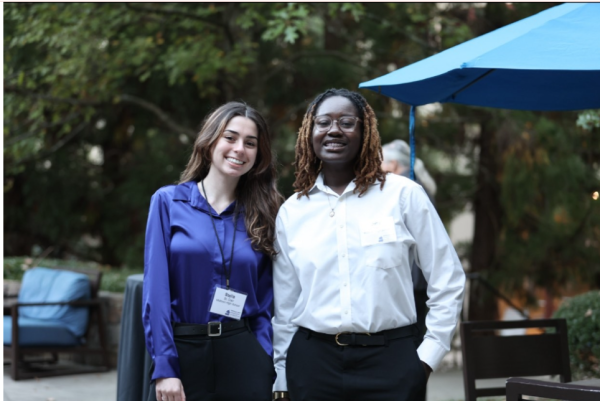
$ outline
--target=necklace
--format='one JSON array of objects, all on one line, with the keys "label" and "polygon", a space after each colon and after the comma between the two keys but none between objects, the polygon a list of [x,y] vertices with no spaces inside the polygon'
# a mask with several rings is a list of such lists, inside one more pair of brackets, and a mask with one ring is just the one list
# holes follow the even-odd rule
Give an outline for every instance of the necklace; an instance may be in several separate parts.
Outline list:
[{"label": "necklace", "polygon": [[331,207],[330,200],[330,194],[326,193],[327,197],[328,204],[331,210],[329,214],[332,219],[335,215],[335,212],[334,207]]}]

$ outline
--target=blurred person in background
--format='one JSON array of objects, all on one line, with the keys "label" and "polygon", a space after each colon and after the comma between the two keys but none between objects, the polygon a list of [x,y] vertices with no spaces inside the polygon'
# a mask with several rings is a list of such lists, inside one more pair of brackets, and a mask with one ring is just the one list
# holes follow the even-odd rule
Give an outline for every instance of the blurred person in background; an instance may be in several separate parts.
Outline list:
[{"label": "blurred person in background", "polygon": [[[410,172],[410,147],[404,140],[395,140],[382,146],[383,158],[382,167],[384,171],[404,176],[409,178]],[[431,202],[435,204],[434,200],[437,189],[436,183],[429,173],[421,159],[416,158],[414,169],[416,182],[422,185],[430,199]]]}]

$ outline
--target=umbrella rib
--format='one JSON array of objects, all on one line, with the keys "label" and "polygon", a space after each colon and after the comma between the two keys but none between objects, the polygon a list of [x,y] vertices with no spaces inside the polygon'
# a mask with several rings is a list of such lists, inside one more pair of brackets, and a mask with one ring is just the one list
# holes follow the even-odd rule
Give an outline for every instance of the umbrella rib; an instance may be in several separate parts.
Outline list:
[{"label": "umbrella rib", "polygon": [[471,86],[488,75],[495,71],[497,69],[490,69],[484,74],[480,76],[455,92],[451,95],[452,100],[455,100],[457,95],[458,94]]}]

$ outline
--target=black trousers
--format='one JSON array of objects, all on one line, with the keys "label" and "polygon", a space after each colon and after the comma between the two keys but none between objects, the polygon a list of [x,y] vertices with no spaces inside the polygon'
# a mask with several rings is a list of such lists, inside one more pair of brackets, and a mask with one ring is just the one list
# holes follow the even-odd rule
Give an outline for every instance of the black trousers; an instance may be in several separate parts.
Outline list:
[{"label": "black trousers", "polygon": [[[426,330],[426,316],[429,310],[426,304],[427,300],[429,299],[427,295],[426,289],[422,290],[414,290],[414,294],[417,316],[417,325],[420,333],[417,344],[420,345],[423,341]],[[426,391],[424,391],[421,398],[415,398],[414,401],[426,401]]]},{"label": "black trousers", "polygon": [[[274,374],[273,359],[266,353],[248,326],[242,328],[226,332],[217,337],[209,337],[205,335],[197,335],[175,336],[175,343],[179,357],[181,378],[187,401],[268,401],[272,399],[272,389]],[[151,385],[148,401],[156,401],[156,385],[154,380]]]},{"label": "black trousers", "polygon": [[428,297],[426,289],[424,290],[414,290],[414,295],[417,317],[417,325],[420,333],[419,336],[419,345],[422,341],[426,331],[426,317],[429,310],[426,303],[429,298]]},{"label": "black trousers", "polygon": [[302,328],[295,334],[288,350],[286,368],[287,382],[292,401],[408,401],[422,399],[426,386],[426,377],[425,370],[416,352],[416,344],[418,340],[416,335],[390,340],[383,346],[338,346],[334,340],[321,338]]}]

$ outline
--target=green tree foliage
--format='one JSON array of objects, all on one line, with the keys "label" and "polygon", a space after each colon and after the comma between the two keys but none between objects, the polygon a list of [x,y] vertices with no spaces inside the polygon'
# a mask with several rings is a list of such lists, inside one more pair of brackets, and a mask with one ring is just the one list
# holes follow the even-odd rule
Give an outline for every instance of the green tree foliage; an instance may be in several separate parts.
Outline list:
[{"label": "green tree foliage", "polygon": [[569,347],[570,359],[573,375],[575,379],[593,378],[600,375],[600,291],[591,291],[569,299],[564,302],[556,312],[553,317],[566,319],[568,327]]},{"label": "green tree foliage", "polygon": [[[225,101],[244,100],[261,111],[269,119],[280,166],[280,190],[289,197],[292,193],[295,136],[309,100],[330,86],[356,89],[359,83],[415,62],[457,44],[546,9],[552,4],[500,3],[300,3],[7,3],[4,8],[4,80],[5,254],[30,255],[33,249],[53,247],[52,257],[76,256],[114,265],[142,265],[145,222],[150,196],[158,187],[176,182],[189,157],[193,140],[203,116]],[[520,113],[452,105],[417,109],[417,150],[439,185],[435,206],[446,223],[470,203],[478,216],[492,215],[491,234],[478,236],[487,244],[484,253],[479,242],[464,247],[464,260],[472,254],[484,254],[479,265],[499,282],[532,274],[540,284],[563,278],[570,269],[582,269],[587,263],[588,276],[599,269],[591,257],[598,248],[598,202],[592,202],[591,193],[599,187],[597,126],[576,127],[577,113]],[[408,137],[408,106],[369,91],[362,91],[377,112],[383,142]],[[484,187],[489,189],[487,198],[478,198]],[[550,256],[560,242],[565,245]]]},{"label": "green tree foliage", "polygon": [[[288,165],[293,156],[294,132],[310,97],[327,86],[345,86],[353,80],[355,58],[334,50],[330,51],[312,41],[324,36],[323,21],[333,15],[353,22],[361,12],[361,5],[244,4],[64,3],[14,4],[5,7],[5,123],[4,127],[5,189],[7,214],[5,247],[8,254],[28,254],[34,244],[53,245],[57,256],[67,253],[115,264],[141,264],[143,237],[149,197],[159,187],[176,181],[191,152],[191,145],[200,122],[207,112],[226,101],[241,99],[260,109],[268,116],[278,141],[280,158],[288,167],[283,180],[284,192],[290,193],[291,170]],[[314,78],[314,68],[328,68],[329,74]],[[296,39],[308,32],[312,35],[300,41]]]},{"label": "green tree foliage", "polygon": [[503,171],[499,181],[501,188],[501,201],[505,216],[500,240],[498,279],[510,287],[521,287],[525,277],[529,277],[535,285],[557,291],[560,284],[576,279],[588,283],[593,282],[599,270],[595,262],[600,255],[600,203],[593,198],[593,194],[600,186],[597,171],[590,167],[597,163],[600,149],[600,137],[595,133],[574,127],[572,118],[562,122],[558,115],[552,120],[547,116],[538,116],[532,113],[514,112],[505,120],[502,130],[509,139],[502,146]]}]

